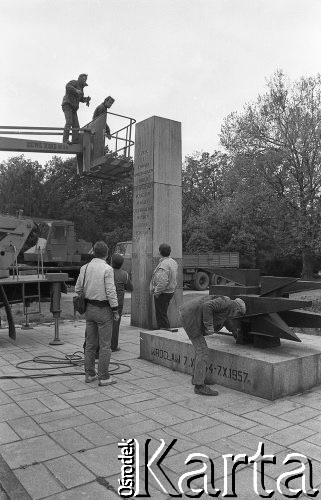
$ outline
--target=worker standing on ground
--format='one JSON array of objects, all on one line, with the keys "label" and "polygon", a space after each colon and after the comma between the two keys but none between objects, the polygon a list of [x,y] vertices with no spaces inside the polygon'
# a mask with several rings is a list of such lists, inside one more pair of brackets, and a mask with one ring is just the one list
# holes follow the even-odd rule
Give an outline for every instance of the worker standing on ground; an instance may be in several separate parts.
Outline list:
[{"label": "worker standing on ground", "polygon": [[[187,302],[179,308],[182,320],[182,324],[195,349],[195,354],[194,371],[192,381],[194,388],[194,393],[207,396],[217,396],[218,392],[212,389],[206,385],[206,374],[209,352],[204,336],[212,334],[219,331],[230,318],[243,317],[246,312],[246,307],[244,301],[239,298],[233,300],[226,296],[220,296],[211,295],[203,297],[197,298]],[[228,324],[229,329],[233,331],[233,324]]]},{"label": "worker standing on ground", "polygon": [[160,260],[153,273],[150,285],[150,289],[154,297],[155,310],[156,316],[157,328],[160,329],[170,330],[170,325],[167,314],[168,308],[177,286],[177,274],[178,266],[176,261],[170,257],[171,249],[170,244],[162,243],[159,247]]},{"label": "worker standing on ground", "polygon": [[121,349],[118,347],[119,331],[120,325],[124,302],[125,291],[129,292],[133,292],[133,285],[130,279],[129,275],[125,270],[121,269],[124,261],[124,257],[119,254],[114,254],[112,257],[112,262],[111,264],[114,271],[114,279],[116,290],[118,302],[118,309],[119,317],[118,321],[114,320],[113,323],[113,327],[111,343],[111,351],[118,351]]},{"label": "worker standing on ground", "polygon": [[117,295],[114,280],[114,273],[112,267],[107,264],[106,259],[108,255],[108,248],[105,242],[99,241],[94,244],[94,257],[89,264],[82,266],[75,287],[76,294],[85,291],[86,303],[86,336],[85,359],[85,382],[90,383],[97,379],[95,369],[95,357],[97,348],[99,343],[98,380],[98,384],[103,387],[117,382],[109,376],[109,366],[111,354],[111,343],[113,320],[118,321],[119,317]]},{"label": "worker standing on ground", "polygon": [[[107,113],[107,110],[112,106],[115,101],[111,96],[109,96],[98,106],[97,106],[94,112],[93,116],[93,120],[95,119],[102,114]],[[109,140],[111,139],[111,135],[109,126],[108,125],[106,121],[106,135]]]},{"label": "worker standing on ground", "polygon": [[[64,129],[63,138],[63,143],[69,143],[69,137],[70,129],[79,128],[79,122],[77,112],[80,102],[86,103],[88,107],[91,97],[84,97],[84,88],[89,85],[86,83],[88,75],[83,73],[79,75],[78,79],[69,81],[66,86],[66,92],[62,102],[62,108],[65,115],[65,119],[66,121]],[[79,130],[72,130],[72,143],[79,143]]]}]

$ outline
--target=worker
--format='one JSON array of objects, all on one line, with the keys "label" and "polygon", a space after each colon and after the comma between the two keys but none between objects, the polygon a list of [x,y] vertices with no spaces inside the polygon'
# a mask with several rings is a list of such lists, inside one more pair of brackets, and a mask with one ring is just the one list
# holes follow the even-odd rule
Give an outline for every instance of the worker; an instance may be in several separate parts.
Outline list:
[{"label": "worker", "polygon": [[237,327],[229,319],[245,316],[246,310],[246,306],[244,302],[241,298],[232,299],[226,296],[222,296],[208,295],[188,301],[180,307],[180,313],[182,321],[182,325],[192,343],[195,350],[195,354],[194,371],[192,379],[192,383],[194,386],[194,393],[207,396],[217,396],[218,392],[210,388],[206,383],[206,374],[209,352],[204,336],[212,334],[219,331],[225,323],[235,336]]},{"label": "worker", "polygon": [[154,297],[155,309],[157,328],[160,329],[170,330],[170,325],[167,313],[170,301],[174,295],[175,290],[177,286],[177,275],[178,265],[176,261],[170,257],[171,249],[170,245],[162,242],[159,247],[160,260],[153,273],[150,285],[150,290]]},{"label": "worker", "polygon": [[120,323],[124,304],[125,291],[129,292],[133,292],[133,285],[130,278],[129,274],[125,270],[121,269],[124,262],[124,257],[120,254],[115,253],[112,257],[111,265],[114,270],[114,279],[116,290],[118,302],[118,311],[119,317],[118,321],[113,320],[113,328],[111,342],[111,351],[120,351],[118,344]]},{"label": "worker", "polygon": [[72,80],[67,83],[66,88],[66,92],[62,102],[62,108],[65,115],[65,124],[63,136],[63,143],[69,143],[69,135],[71,127],[72,129],[72,143],[79,143],[79,131],[73,128],[79,128],[79,122],[77,112],[80,102],[86,103],[88,107],[90,102],[91,97],[84,97],[84,88],[89,85],[86,83],[88,75],[83,73],[79,75],[78,80]]},{"label": "worker", "polygon": [[[115,101],[115,99],[110,96],[109,96],[98,106],[97,106],[94,112],[93,116],[93,120],[95,119],[102,114],[107,113],[107,109],[108,109],[112,106]],[[106,121],[106,135],[109,140],[111,139],[111,135],[109,126],[108,125]]]},{"label": "worker", "polygon": [[111,352],[111,343],[113,320],[117,321],[119,320],[117,295],[114,280],[114,273],[112,268],[105,262],[108,255],[108,248],[104,241],[97,241],[94,246],[94,257],[89,264],[82,266],[75,287],[75,293],[85,292],[86,302],[86,336],[85,359],[85,383],[94,382],[97,378],[95,370],[95,353],[99,344],[98,379],[98,386],[106,386],[117,382],[110,376],[109,367]]}]

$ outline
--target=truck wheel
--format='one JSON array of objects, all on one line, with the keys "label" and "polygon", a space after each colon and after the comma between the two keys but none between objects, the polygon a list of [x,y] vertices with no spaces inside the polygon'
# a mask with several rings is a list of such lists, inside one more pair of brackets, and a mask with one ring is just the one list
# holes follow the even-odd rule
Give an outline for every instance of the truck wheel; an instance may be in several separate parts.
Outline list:
[{"label": "truck wheel", "polygon": [[211,285],[235,285],[235,282],[233,282],[221,276],[213,274],[210,281]]},{"label": "truck wheel", "polygon": [[196,290],[201,291],[205,290],[208,288],[210,280],[208,274],[200,271],[199,273],[198,271],[194,280],[194,286]]},{"label": "truck wheel", "polygon": [[214,274],[211,277],[211,285],[225,285],[227,282],[227,280],[221,276]]}]

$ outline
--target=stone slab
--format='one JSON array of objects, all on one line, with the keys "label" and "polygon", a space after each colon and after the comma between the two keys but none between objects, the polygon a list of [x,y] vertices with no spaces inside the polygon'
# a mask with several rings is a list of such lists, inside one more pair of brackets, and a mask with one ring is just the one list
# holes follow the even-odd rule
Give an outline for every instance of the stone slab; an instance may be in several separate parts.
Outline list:
[{"label": "stone slab", "polygon": [[182,262],[182,167],[181,144],[181,123],[160,117],[154,116],[136,124],[135,137],[134,185],[133,196],[133,242],[132,265],[132,280],[135,285],[132,295],[131,308],[131,325],[151,329],[156,326],[156,322],[153,298],[149,290],[152,273],[159,261],[160,256],[158,251],[160,243],[168,243],[171,247],[171,257],[178,262],[178,285],[168,311],[169,322],[172,327],[181,325],[178,311],[183,299]]},{"label": "stone slab", "polygon": [[[321,346],[319,337],[307,335],[299,335],[303,343],[298,344],[284,339],[280,347],[260,349],[251,345],[238,345],[232,336],[228,335],[217,334],[206,338],[210,352],[207,377],[210,381],[238,391],[271,400],[303,392],[321,384]],[[194,349],[184,330],[180,328],[177,333],[166,332],[162,330],[146,331],[141,331],[140,338],[140,357],[173,370],[189,374],[193,374],[194,362]]]}]

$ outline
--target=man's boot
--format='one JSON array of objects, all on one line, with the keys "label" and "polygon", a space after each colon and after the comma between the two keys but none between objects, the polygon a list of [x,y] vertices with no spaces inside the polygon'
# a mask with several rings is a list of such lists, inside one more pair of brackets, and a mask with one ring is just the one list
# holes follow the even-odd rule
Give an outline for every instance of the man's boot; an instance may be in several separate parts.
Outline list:
[{"label": "man's boot", "polygon": [[195,385],[194,387],[194,391],[196,394],[208,396],[217,396],[219,393],[208,386],[204,384],[202,385]]}]

